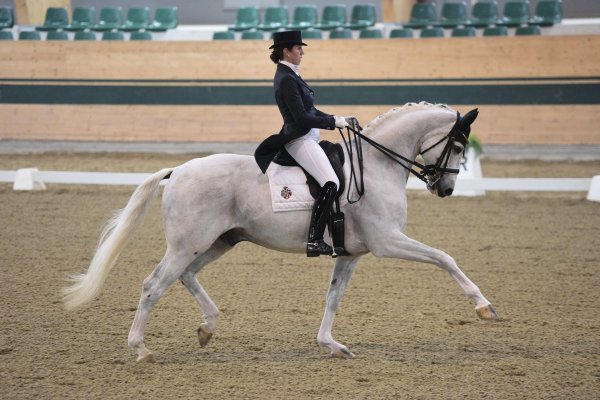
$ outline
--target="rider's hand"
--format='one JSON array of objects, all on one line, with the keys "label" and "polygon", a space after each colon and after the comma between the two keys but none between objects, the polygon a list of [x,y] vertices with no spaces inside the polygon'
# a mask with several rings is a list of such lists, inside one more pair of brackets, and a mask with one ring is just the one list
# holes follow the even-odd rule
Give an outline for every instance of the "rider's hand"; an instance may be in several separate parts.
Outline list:
[{"label": "rider's hand", "polygon": [[348,126],[349,126],[356,130],[362,130],[362,128],[359,123],[357,118],[354,116],[346,116],[348,117],[344,117]]},{"label": "rider's hand", "polygon": [[340,128],[342,129],[350,125],[348,123],[346,118],[341,116],[334,116],[335,122],[335,126],[336,128]]}]

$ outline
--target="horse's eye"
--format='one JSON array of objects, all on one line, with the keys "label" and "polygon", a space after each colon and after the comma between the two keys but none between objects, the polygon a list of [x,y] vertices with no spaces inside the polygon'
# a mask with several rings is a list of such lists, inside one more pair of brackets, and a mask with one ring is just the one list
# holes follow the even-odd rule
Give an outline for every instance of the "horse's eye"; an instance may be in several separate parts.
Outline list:
[{"label": "horse's eye", "polygon": [[462,147],[458,145],[454,145],[453,147],[453,151],[457,154],[461,153],[463,150],[463,148]]}]

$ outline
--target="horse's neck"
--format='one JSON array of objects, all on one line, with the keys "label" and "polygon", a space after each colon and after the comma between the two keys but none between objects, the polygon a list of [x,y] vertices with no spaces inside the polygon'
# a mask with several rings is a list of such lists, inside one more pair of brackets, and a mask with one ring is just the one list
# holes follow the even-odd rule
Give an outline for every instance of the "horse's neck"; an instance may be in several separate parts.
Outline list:
[{"label": "horse's neck", "polygon": [[[419,152],[420,146],[427,135],[431,130],[431,122],[424,113],[411,113],[403,116],[392,116],[376,125],[367,135],[376,142],[411,161],[415,160]],[[367,145],[368,147],[365,151],[365,177],[370,174],[369,179],[375,179],[383,181],[397,181],[403,185],[408,177],[409,171],[388,157],[373,146]],[[409,162],[399,161],[408,168],[412,167]]]}]

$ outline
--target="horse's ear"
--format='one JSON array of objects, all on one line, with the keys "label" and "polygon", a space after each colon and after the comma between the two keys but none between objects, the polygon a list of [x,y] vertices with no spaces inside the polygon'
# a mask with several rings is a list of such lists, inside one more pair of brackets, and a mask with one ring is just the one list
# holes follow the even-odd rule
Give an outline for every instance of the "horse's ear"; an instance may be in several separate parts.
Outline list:
[{"label": "horse's ear", "polygon": [[461,127],[465,128],[470,127],[470,125],[474,122],[478,115],[478,110],[477,108],[468,112],[463,116],[461,118],[460,123]]}]

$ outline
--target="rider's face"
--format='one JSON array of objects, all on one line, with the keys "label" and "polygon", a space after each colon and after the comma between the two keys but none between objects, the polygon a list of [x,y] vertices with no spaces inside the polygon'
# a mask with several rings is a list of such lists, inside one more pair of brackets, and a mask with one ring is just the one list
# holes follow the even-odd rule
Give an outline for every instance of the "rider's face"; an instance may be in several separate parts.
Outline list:
[{"label": "rider's face", "polygon": [[304,54],[303,49],[301,45],[294,45],[291,50],[291,51],[286,48],[284,48],[284,60],[291,63],[296,65],[300,65],[303,54]]}]

